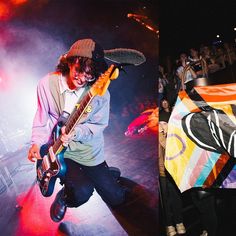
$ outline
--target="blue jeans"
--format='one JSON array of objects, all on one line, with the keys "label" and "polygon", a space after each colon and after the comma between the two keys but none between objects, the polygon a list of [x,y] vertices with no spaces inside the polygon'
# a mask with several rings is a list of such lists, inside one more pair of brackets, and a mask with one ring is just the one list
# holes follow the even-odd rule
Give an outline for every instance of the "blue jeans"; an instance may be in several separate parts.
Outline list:
[{"label": "blue jeans", "polygon": [[125,189],[121,186],[119,184],[110,171],[108,165],[104,162],[96,166],[85,166],[77,163],[65,157],[65,161],[67,166],[67,171],[65,177],[63,181],[65,188],[66,202],[68,207],[77,207],[83,204],[89,200],[93,193],[95,188],[97,192],[106,203],[111,206],[115,206],[120,204],[124,201],[125,197]]}]

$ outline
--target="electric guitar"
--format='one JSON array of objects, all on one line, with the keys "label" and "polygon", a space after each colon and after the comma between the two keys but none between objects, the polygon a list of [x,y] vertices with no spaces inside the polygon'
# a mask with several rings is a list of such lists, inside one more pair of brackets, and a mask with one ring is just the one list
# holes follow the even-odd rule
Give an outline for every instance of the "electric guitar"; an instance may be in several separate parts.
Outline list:
[{"label": "electric guitar", "polygon": [[[42,195],[46,197],[51,196],[54,190],[55,183],[57,178],[61,178],[65,175],[66,171],[66,166],[64,160],[64,152],[66,151],[66,147],[64,147],[60,138],[60,127],[56,127],[55,131],[53,131],[54,140],[49,144],[44,144],[40,149],[40,153],[43,159],[37,160],[36,167],[37,179]],[[110,81],[117,78],[119,74],[119,70],[118,67],[112,64],[104,74],[102,74],[92,86],[80,102],[79,104],[76,104],[75,108],[71,114],[68,118],[65,124],[66,128],[65,130],[66,134],[70,134],[72,132],[76,125],[81,120],[82,116],[88,112],[89,105],[93,98],[97,95],[103,96],[105,93],[110,83]]]}]

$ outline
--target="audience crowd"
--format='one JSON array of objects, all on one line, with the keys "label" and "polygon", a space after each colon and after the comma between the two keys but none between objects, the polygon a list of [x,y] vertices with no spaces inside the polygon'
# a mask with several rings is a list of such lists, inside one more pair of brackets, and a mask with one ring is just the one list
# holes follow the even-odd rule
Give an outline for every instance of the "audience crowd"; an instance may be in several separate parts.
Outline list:
[{"label": "audience crowd", "polygon": [[160,108],[160,103],[163,98],[166,98],[170,103],[173,106],[176,100],[179,90],[186,88],[185,84],[190,81],[199,78],[203,77],[207,78],[219,71],[226,69],[234,64],[236,60],[236,49],[234,43],[224,43],[221,45],[216,46],[214,45],[200,45],[199,48],[191,48],[185,52],[181,52],[173,61],[169,61],[164,65],[159,65],[158,90],[158,104]]}]

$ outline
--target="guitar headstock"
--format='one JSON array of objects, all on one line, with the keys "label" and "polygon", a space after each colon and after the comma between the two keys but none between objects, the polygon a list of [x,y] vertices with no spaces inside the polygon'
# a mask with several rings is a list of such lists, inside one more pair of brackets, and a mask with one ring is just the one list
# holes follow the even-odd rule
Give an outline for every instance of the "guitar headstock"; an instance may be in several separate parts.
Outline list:
[{"label": "guitar headstock", "polygon": [[103,95],[104,95],[110,83],[110,81],[116,79],[119,75],[119,70],[116,66],[112,64],[107,70],[106,72],[102,74],[92,86],[90,90],[90,92],[93,96],[98,95],[102,96]]}]

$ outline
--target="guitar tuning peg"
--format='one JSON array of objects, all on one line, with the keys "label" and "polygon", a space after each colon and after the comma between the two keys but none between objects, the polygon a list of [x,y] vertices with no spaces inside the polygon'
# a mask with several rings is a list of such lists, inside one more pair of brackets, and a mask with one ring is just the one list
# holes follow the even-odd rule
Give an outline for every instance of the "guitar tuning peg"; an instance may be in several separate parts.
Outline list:
[{"label": "guitar tuning peg", "polygon": [[124,72],[126,74],[128,73],[123,69],[125,68],[121,65],[119,68],[119,70]]},{"label": "guitar tuning peg", "polygon": [[115,66],[119,69],[119,70],[124,72],[126,75],[127,73],[124,69],[125,66],[132,66],[135,64],[126,63],[122,63]]}]

